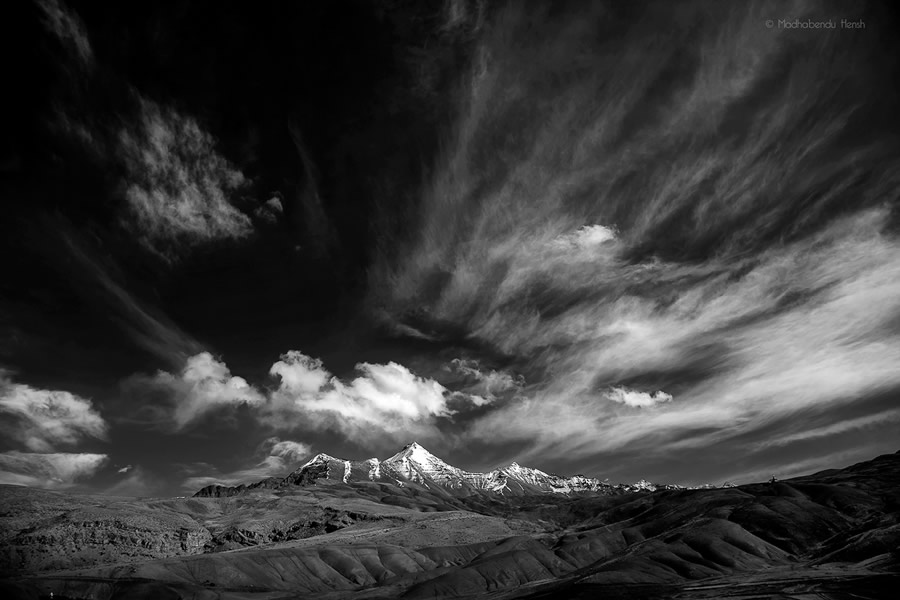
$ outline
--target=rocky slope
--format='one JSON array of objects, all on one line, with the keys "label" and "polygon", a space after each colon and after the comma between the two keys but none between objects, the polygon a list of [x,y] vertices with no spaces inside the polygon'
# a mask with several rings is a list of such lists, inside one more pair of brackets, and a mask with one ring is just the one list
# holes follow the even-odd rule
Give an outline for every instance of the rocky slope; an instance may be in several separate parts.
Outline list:
[{"label": "rocky slope", "polygon": [[[476,597],[509,598],[723,598],[727,597],[828,598],[888,598],[900,576],[900,452],[840,470],[778,482],[716,489],[672,490],[616,495],[588,494],[487,495],[496,502],[470,505],[465,511],[440,504],[444,487],[434,492],[411,480],[402,487],[382,482],[359,483],[356,487],[321,478],[316,485],[250,492],[238,497],[156,501],[143,507],[148,512],[178,514],[207,528],[213,538],[228,530],[254,533],[234,541],[240,550],[169,557],[62,572],[20,575],[0,583],[0,592],[11,598],[45,595],[100,599],[143,597],[250,599],[299,597],[337,599]],[[292,523],[315,524],[312,535],[265,543],[266,532],[289,530]],[[77,510],[53,521],[60,527],[85,521]],[[5,545],[23,543],[20,530],[4,537]],[[15,526],[29,529],[29,516],[20,514]],[[483,497],[473,493],[457,502],[482,501]],[[41,504],[38,495],[30,494],[30,510]],[[118,503],[108,509],[122,512],[127,505]]]}]

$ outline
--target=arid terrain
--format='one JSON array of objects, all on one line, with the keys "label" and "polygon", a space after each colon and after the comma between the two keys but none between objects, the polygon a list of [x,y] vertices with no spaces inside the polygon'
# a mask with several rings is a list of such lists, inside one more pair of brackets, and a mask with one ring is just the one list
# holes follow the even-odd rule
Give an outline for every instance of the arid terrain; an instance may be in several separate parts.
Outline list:
[{"label": "arid terrain", "polygon": [[10,486],[2,486],[2,597],[7,598],[179,598],[263,599],[286,598],[562,598],[887,598],[900,579],[900,456],[899,452],[846,468],[782,481],[713,489],[682,489],[647,492],[504,495],[449,490],[433,483],[350,482],[323,477],[288,486],[260,487],[224,497],[146,499],[81,496]]}]

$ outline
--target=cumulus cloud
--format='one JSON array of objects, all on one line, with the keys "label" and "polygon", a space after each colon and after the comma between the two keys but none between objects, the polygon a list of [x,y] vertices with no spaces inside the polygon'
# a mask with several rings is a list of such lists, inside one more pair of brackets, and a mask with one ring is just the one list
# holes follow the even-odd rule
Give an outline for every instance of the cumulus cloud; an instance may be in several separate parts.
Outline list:
[{"label": "cumulus cloud", "polygon": [[82,21],[76,14],[69,10],[67,6],[59,0],[38,0],[37,4],[44,13],[46,26],[53,33],[76,55],[83,66],[91,66],[93,62],[93,52]]},{"label": "cumulus cloud", "polygon": [[360,376],[344,383],[326,371],[320,361],[293,350],[287,353],[272,367],[271,374],[281,379],[281,385],[271,395],[267,418],[273,426],[293,427],[314,425],[331,427],[349,435],[359,435],[371,439],[380,433],[392,436],[431,435],[435,433],[433,423],[435,418],[450,416],[453,411],[447,406],[448,390],[436,381],[418,376],[402,365],[392,362],[384,365],[365,363],[355,365]]},{"label": "cumulus cloud", "polygon": [[105,439],[107,432],[107,424],[89,400],[81,398],[66,391],[38,389],[13,382],[0,371],[0,428],[6,436],[23,444],[27,449],[37,452],[49,452],[59,445],[71,446],[86,438]]},{"label": "cumulus cloud", "polygon": [[258,406],[265,402],[265,396],[241,377],[232,376],[227,366],[205,351],[188,358],[182,370],[175,374],[165,371],[159,371],[153,376],[134,376],[126,381],[126,388],[140,392],[148,392],[152,395],[161,396],[165,405],[164,409],[154,406],[149,406],[154,417],[167,419],[167,424],[177,430],[183,429],[200,418],[219,408],[243,405]]},{"label": "cumulus cloud", "polygon": [[[394,362],[383,364],[361,363],[356,365],[359,376],[343,381],[330,373],[320,360],[296,351],[289,351],[271,366],[270,375],[278,379],[277,387],[263,391],[249,384],[244,378],[233,376],[225,364],[206,352],[190,357],[179,374],[161,371],[152,376],[133,376],[125,382],[126,390],[146,397],[146,421],[164,422],[175,430],[183,429],[207,414],[239,406],[251,407],[249,415],[275,430],[329,428],[348,436],[360,436],[372,440],[384,435],[401,440],[413,435],[425,438],[437,435],[435,419],[453,415],[455,411],[448,404],[448,399],[476,404],[483,399],[467,394],[461,400],[436,381],[416,375],[404,366]],[[286,443],[273,448],[274,455],[300,451]],[[490,379],[491,385],[504,386],[503,378]]]},{"label": "cumulus cloud", "polygon": [[0,453],[0,483],[16,485],[53,488],[62,488],[71,487],[80,479],[93,475],[109,460],[105,454],[82,453],[24,453],[16,451]]},{"label": "cumulus cloud", "polygon": [[175,259],[179,250],[210,241],[236,239],[248,236],[252,231],[250,219],[231,204],[231,198],[245,182],[243,174],[216,152],[215,141],[194,119],[142,98],[139,102],[139,118],[136,125],[122,128],[118,140],[120,156],[128,170],[125,192],[130,214],[124,223],[147,248],[169,259]]},{"label": "cumulus cloud", "polygon": [[332,376],[324,367],[321,360],[307,356],[300,352],[292,350],[282,355],[280,360],[274,363],[270,370],[270,375],[280,377],[282,390],[290,394],[300,395],[317,393],[328,383]]},{"label": "cumulus cloud", "polygon": [[642,392],[625,388],[617,387],[613,387],[605,395],[609,400],[629,406],[640,408],[652,406],[661,403],[669,402],[673,400],[672,395],[659,391],[652,393]]},{"label": "cumulus cloud", "polygon": [[289,440],[282,440],[277,437],[272,437],[265,440],[260,446],[258,455],[265,456],[259,461],[251,466],[224,473],[218,473],[216,468],[208,464],[190,465],[185,469],[189,475],[183,482],[183,488],[190,490],[196,490],[209,485],[219,485],[232,486],[254,482],[267,477],[287,475],[304,458],[311,454],[311,448],[307,444]]}]

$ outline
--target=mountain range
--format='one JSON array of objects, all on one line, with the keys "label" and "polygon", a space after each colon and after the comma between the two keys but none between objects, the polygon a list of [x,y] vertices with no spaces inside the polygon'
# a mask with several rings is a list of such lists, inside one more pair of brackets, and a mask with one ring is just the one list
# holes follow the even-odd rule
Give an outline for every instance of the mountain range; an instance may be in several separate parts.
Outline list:
[{"label": "mountain range", "polygon": [[507,600],[629,598],[694,600],[768,598],[799,600],[876,600],[895,597],[900,577],[900,452],[849,466],[785,480],[701,489],[630,489],[608,486],[582,492],[571,480],[512,465],[482,475],[456,469],[414,444],[385,460],[348,461],[318,454],[287,476],[236,488],[210,487],[189,498],[147,498],[92,496],[0,484],[0,599],[120,600],[166,598],[200,600],[365,600],[457,598]]},{"label": "mountain range", "polygon": [[337,458],[324,453],[318,454],[284,478],[271,477],[258,482],[236,486],[210,485],[198,491],[195,497],[227,497],[262,488],[272,489],[326,482],[349,484],[376,482],[400,486],[414,484],[429,489],[444,489],[457,496],[483,492],[505,495],[562,494],[585,493],[615,494],[664,489],[690,489],[684,486],[669,484],[656,484],[643,480],[630,484],[615,484],[581,475],[564,477],[514,463],[483,473],[466,471],[447,463],[416,442],[411,442],[391,457],[382,461],[377,458],[355,461]]}]

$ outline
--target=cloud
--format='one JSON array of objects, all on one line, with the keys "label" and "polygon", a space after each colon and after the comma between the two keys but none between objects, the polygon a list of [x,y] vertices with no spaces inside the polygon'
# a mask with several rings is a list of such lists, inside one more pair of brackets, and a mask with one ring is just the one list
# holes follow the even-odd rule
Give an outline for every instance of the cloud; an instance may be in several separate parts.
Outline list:
[{"label": "cloud", "polygon": [[265,443],[271,443],[270,455],[284,459],[286,461],[298,461],[302,458],[310,453],[311,449],[309,445],[303,443],[287,440],[281,440],[276,437],[267,439]]},{"label": "cloud", "polygon": [[553,239],[550,244],[554,249],[571,252],[586,250],[591,250],[605,243],[614,241],[616,238],[615,230],[601,225],[587,225],[580,228],[575,232],[561,235]]},{"label": "cloud", "polygon": [[53,33],[77,56],[81,64],[86,67],[92,66],[94,59],[92,49],[82,21],[76,14],[70,11],[66,5],[58,0],[38,0],[37,4],[45,14],[45,26]]},{"label": "cloud", "polygon": [[65,391],[36,389],[26,385],[14,383],[0,372],[0,429],[6,436],[23,444],[27,449],[37,452],[49,452],[59,445],[72,446],[85,438],[106,439],[107,425],[90,401]]},{"label": "cloud", "polygon": [[96,285],[86,285],[80,280],[76,280],[76,288],[89,302],[99,300],[110,307],[135,344],[166,362],[180,366],[188,357],[202,351],[202,345],[172,322],[165,314],[136,297],[114,276],[115,268],[80,239],[79,235],[69,223],[59,219],[54,225],[61,231],[61,238],[64,242],[69,256],[92,278]]},{"label": "cloud", "polygon": [[[278,380],[277,387],[263,391],[249,384],[244,378],[233,376],[225,364],[206,352],[190,357],[179,374],[161,371],[152,376],[135,375],[123,382],[127,393],[142,397],[145,403],[143,422],[162,423],[176,431],[187,427],[207,414],[241,406],[250,407],[248,415],[270,428],[283,431],[328,429],[359,441],[379,441],[385,436],[396,441],[412,437],[429,438],[441,437],[436,427],[438,419],[449,419],[462,407],[484,403],[483,398],[470,394],[451,392],[437,381],[416,375],[404,366],[394,362],[383,364],[360,363],[355,366],[359,376],[344,381],[329,372],[320,360],[296,351],[288,351],[271,366],[270,375]],[[487,390],[505,389],[511,384],[500,374],[482,376]],[[281,456],[302,451],[286,442],[273,448],[273,455]]]},{"label": "cloud", "polygon": [[130,210],[124,224],[148,249],[170,260],[176,259],[181,251],[196,245],[221,240],[232,240],[246,237],[252,233],[251,219],[233,206],[230,200],[246,182],[243,174],[216,152],[214,138],[200,127],[196,120],[139,97],[139,114],[137,125],[124,127],[118,135],[119,157],[127,168],[125,196]]},{"label": "cloud", "polygon": [[253,216],[265,223],[269,225],[275,225],[283,218],[284,212],[281,199],[276,196],[268,200],[253,211]]},{"label": "cloud", "polygon": [[305,355],[298,351],[292,350],[282,355],[280,360],[274,363],[269,372],[273,376],[279,377],[281,381],[281,390],[287,393],[297,395],[316,394],[328,383],[332,376],[323,366],[322,361]]},{"label": "cloud", "polygon": [[133,469],[133,465],[125,465],[127,466],[121,468],[117,470],[117,473],[124,474],[128,472]]},{"label": "cloud", "polygon": [[446,369],[464,376],[463,387],[464,392],[471,396],[471,401],[479,406],[494,402],[498,396],[505,396],[509,392],[519,392],[525,384],[524,377],[520,375],[514,378],[511,374],[502,371],[492,370],[483,370],[478,360],[470,359],[457,359],[452,360]]},{"label": "cloud", "polygon": [[[760,30],[763,3],[735,11],[723,4],[709,21],[707,3],[653,8],[676,24],[662,35],[645,21],[615,23],[618,44],[598,43],[596,20],[564,10],[544,20],[525,5],[510,5],[481,43],[481,60],[458,109],[460,117],[422,193],[407,245],[385,252],[371,269],[370,303],[401,329],[414,313],[416,330],[436,329],[505,357],[528,377],[528,385],[508,401],[492,403],[466,427],[467,439],[487,444],[522,443],[530,456],[570,460],[629,450],[647,457],[674,449],[698,456],[712,445],[754,444],[776,425],[799,435],[813,427],[800,416],[838,419],[839,410],[900,386],[900,242],[895,229],[900,168],[897,140],[883,141],[883,125],[859,116],[889,109],[879,94],[843,96],[838,89],[880,89],[885,74],[876,66],[858,69],[882,53],[872,41],[849,45],[835,35],[812,42]],[[817,3],[797,3],[795,13],[815,16]],[[545,84],[562,67],[568,76],[556,85]],[[654,403],[659,410],[631,410]]]},{"label": "cloud", "polygon": [[[188,473],[193,475],[183,481],[183,488],[191,490],[197,490],[208,485],[220,485],[231,486],[255,482],[267,477],[287,475],[304,458],[311,454],[311,448],[306,444],[289,440],[282,440],[277,437],[270,437],[261,444],[259,453],[266,456],[252,466],[224,473],[216,473],[216,469],[209,464],[192,465],[187,468]],[[204,473],[204,475],[194,474],[195,473]]]},{"label": "cloud", "polygon": [[23,453],[16,451],[0,453],[0,483],[16,485],[51,488],[62,488],[71,487],[77,480],[94,475],[109,459],[105,454],[77,453]]},{"label": "cloud", "polygon": [[438,382],[415,375],[407,368],[397,363],[379,364],[362,363],[355,365],[360,376],[344,383],[326,371],[320,361],[294,351],[286,353],[272,368],[271,374],[281,379],[280,386],[271,394],[266,421],[275,427],[328,427],[340,431],[347,436],[359,436],[370,441],[383,434],[391,437],[428,436],[436,435],[434,420],[438,417],[449,417],[453,412],[446,403],[450,393]]},{"label": "cloud", "polygon": [[136,375],[126,380],[125,386],[128,390],[162,398],[164,407],[149,405],[148,409],[154,418],[163,418],[168,426],[177,431],[183,429],[204,416],[221,408],[243,405],[257,406],[265,403],[265,396],[241,377],[232,376],[226,365],[206,351],[188,358],[182,370],[176,374],[160,370],[154,376]]},{"label": "cloud", "polygon": [[129,472],[128,475],[103,491],[104,494],[110,496],[149,496],[153,495],[165,487],[165,483],[159,477],[155,476],[140,466],[132,467],[130,466],[126,469],[119,469],[119,473]]},{"label": "cloud", "polygon": [[629,406],[641,408],[672,401],[673,399],[672,395],[659,391],[652,393],[653,394],[619,387],[616,387],[609,390],[605,395],[609,400]]}]

